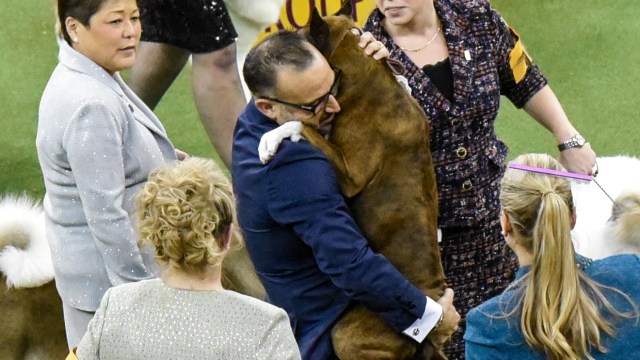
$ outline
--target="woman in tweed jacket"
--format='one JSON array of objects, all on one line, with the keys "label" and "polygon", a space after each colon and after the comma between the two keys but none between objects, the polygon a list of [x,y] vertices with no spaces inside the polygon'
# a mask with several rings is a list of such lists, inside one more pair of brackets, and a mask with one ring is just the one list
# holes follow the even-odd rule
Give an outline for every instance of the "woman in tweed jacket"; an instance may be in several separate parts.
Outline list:
[{"label": "woman in tweed jacket", "polygon": [[[499,181],[503,174],[507,148],[496,136],[494,126],[501,95],[505,95],[519,108],[523,108],[537,121],[552,132],[559,143],[567,142],[565,151],[561,152],[560,161],[572,172],[590,173],[595,161],[595,152],[579,138],[573,138],[577,133],[536,65],[532,64],[517,35],[485,0],[376,0],[377,9],[372,12],[364,28],[369,31],[390,50],[390,58],[402,61],[413,95],[420,103],[430,119],[431,149],[434,160],[440,201],[439,225],[442,231],[441,254],[447,280],[456,293],[456,306],[463,318],[467,311],[501,292],[514,276],[516,265],[511,256],[505,259],[499,220]],[[447,349],[450,359],[462,359],[464,320]]]}]

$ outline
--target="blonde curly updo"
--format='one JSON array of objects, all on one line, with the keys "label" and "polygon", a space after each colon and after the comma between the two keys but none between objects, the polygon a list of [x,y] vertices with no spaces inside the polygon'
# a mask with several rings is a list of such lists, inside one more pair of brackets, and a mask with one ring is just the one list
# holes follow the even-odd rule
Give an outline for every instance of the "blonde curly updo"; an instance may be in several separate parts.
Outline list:
[{"label": "blonde curly updo", "polygon": [[194,274],[202,273],[221,263],[230,245],[224,241],[231,225],[234,221],[235,205],[231,184],[223,172],[210,160],[192,157],[181,161],[175,161],[154,170],[149,174],[147,183],[136,196],[138,227],[138,231],[141,237],[140,244],[151,244],[155,247],[156,259],[172,268]]}]

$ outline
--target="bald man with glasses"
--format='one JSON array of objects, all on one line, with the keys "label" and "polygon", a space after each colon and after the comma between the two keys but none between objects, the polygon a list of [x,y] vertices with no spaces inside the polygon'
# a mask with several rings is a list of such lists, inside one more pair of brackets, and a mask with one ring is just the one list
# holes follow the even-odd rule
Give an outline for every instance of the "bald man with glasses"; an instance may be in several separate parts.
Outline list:
[{"label": "bald man with glasses", "polygon": [[[246,245],[258,274],[266,289],[269,302],[287,310],[303,359],[335,359],[331,337],[331,327],[354,302],[360,302],[376,313],[394,329],[421,343],[445,313],[454,312],[452,292],[447,292],[438,302],[428,298],[404,277],[382,256],[372,251],[356,225],[339,189],[335,171],[325,155],[306,141],[284,141],[269,163],[263,164],[258,155],[259,142],[263,134],[293,119],[319,127],[328,124],[341,109],[335,96],[340,90],[341,71],[331,67],[320,53],[298,33],[283,31],[266,38],[249,53],[245,61],[243,75],[253,97],[238,121],[234,134],[232,161],[232,175],[239,223],[245,237]],[[388,55],[387,50],[371,40],[371,34],[364,33],[360,42],[365,52],[379,59]]]},{"label": "bald man with glasses", "polygon": [[312,115],[316,115],[317,114],[325,109],[330,97],[334,99],[337,94],[339,82],[341,77],[341,70],[332,68],[334,75],[334,80],[332,85],[328,92],[319,98],[319,99],[308,104],[296,104],[277,99],[277,98],[267,96],[263,96],[258,99],[263,100],[268,100],[292,107],[293,108],[308,112]]}]

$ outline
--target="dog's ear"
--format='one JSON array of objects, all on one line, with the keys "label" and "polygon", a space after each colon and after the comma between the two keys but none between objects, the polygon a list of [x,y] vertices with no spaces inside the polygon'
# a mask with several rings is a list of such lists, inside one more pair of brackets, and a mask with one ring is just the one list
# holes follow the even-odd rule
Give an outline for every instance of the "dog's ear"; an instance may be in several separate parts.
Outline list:
[{"label": "dog's ear", "polygon": [[309,42],[315,47],[323,54],[327,53],[329,49],[329,41],[330,31],[329,26],[322,18],[318,12],[316,7],[314,8],[310,22],[309,31],[307,37]]},{"label": "dog's ear", "polygon": [[341,8],[335,15],[343,15],[353,19],[353,7],[351,1],[352,0],[343,0]]}]

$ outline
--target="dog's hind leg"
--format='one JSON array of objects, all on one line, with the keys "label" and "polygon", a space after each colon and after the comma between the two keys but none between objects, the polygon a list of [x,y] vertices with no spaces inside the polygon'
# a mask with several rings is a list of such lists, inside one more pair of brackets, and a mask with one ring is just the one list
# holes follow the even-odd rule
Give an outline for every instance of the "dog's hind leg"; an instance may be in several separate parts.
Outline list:
[{"label": "dog's hind leg", "polygon": [[364,359],[387,360],[404,360],[415,359],[417,344],[412,340],[394,331],[375,314],[362,306],[357,306],[343,316],[334,327],[332,333],[333,346],[337,356],[342,360],[360,360]]}]

